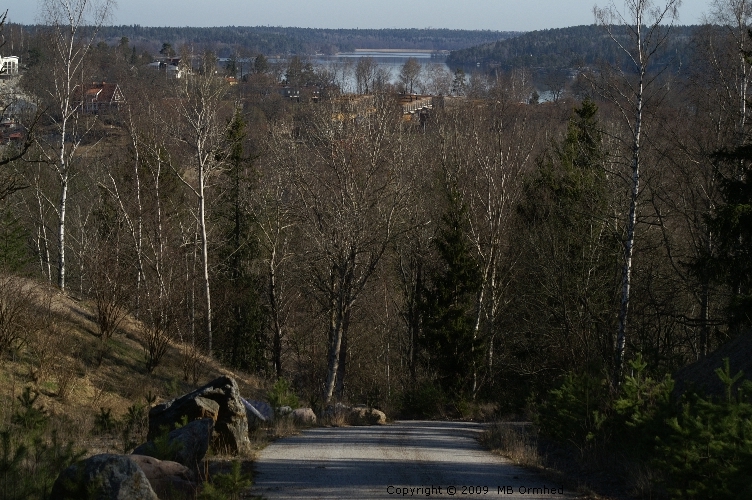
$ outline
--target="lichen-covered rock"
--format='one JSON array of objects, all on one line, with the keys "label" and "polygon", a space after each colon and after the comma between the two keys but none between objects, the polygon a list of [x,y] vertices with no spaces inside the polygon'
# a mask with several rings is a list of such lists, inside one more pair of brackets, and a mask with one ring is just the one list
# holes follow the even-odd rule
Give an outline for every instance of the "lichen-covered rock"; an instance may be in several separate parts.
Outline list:
[{"label": "lichen-covered rock", "polygon": [[215,422],[212,446],[217,452],[245,453],[250,451],[250,443],[248,435],[248,422],[245,407],[241,399],[236,381],[232,377],[223,376],[214,380],[202,387],[188,394],[153,407],[149,413],[149,428],[148,439],[152,440],[161,433],[160,428],[173,428],[181,423],[185,417],[190,421],[206,417],[212,418]]},{"label": "lichen-covered rock", "polygon": [[166,450],[160,450],[152,440],[139,446],[131,453],[134,455],[142,455],[156,458],[156,459],[173,461],[187,467],[195,472],[199,472],[212,439],[214,425],[214,421],[208,417],[200,420],[196,420],[170,432],[167,437]]},{"label": "lichen-covered rock", "polygon": [[194,498],[197,490],[197,484],[194,473],[187,467],[178,463],[173,461],[161,460],[150,456],[138,455],[130,455],[130,457],[138,466],[143,472],[150,484],[153,491],[158,495],[160,499],[167,498]]},{"label": "lichen-covered rock", "polygon": [[382,425],[386,424],[386,415],[379,410],[365,407],[354,407],[350,409],[348,417],[348,423],[355,426],[372,425]]},{"label": "lichen-covered rock", "polygon": [[145,474],[129,456],[109,454],[96,455],[72,465],[60,473],[53,486],[50,498],[54,500],[159,500]]},{"label": "lichen-covered rock", "polygon": [[300,425],[314,425],[316,422],[316,416],[314,412],[311,408],[298,408],[293,410],[291,415],[295,424]]}]

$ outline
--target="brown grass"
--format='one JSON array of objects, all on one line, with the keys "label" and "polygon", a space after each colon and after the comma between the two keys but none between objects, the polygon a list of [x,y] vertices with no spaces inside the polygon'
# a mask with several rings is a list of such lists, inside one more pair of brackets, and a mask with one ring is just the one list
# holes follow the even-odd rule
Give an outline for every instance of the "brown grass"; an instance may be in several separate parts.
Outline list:
[{"label": "brown grass", "polygon": [[512,422],[496,422],[489,425],[479,438],[481,444],[495,452],[510,459],[516,464],[531,467],[540,467],[542,463],[538,450],[538,442],[537,433],[532,425],[528,423]]}]

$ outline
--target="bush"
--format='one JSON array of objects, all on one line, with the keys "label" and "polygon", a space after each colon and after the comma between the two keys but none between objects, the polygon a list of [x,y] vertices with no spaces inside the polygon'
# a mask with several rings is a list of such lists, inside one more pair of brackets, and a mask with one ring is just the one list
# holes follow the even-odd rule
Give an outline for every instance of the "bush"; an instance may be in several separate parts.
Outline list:
[{"label": "bush", "polygon": [[622,450],[628,452],[637,458],[652,456],[656,446],[656,437],[668,433],[667,422],[673,411],[671,403],[671,392],[674,386],[674,381],[667,375],[661,380],[655,380],[645,375],[646,364],[639,355],[637,358],[629,363],[633,374],[625,378],[620,397],[613,402],[614,415],[608,423],[612,432],[612,441]]},{"label": "bush", "polygon": [[414,388],[403,392],[401,399],[401,413],[403,417],[422,418],[431,418],[442,414],[447,400],[445,395],[438,385],[430,381],[426,381]]},{"label": "bush", "polygon": [[671,496],[685,498],[722,499],[752,498],[752,484],[749,479],[752,472],[752,405],[750,399],[752,385],[748,381],[735,396],[731,388],[742,377],[742,371],[731,377],[728,359],[725,359],[725,368],[715,371],[726,386],[726,396],[717,403],[692,394],[685,398],[676,414],[667,421],[671,431],[658,439],[660,456],[654,462],[665,474],[664,484]]},{"label": "bush", "polygon": [[233,461],[231,471],[228,473],[215,474],[210,482],[205,484],[201,492],[198,496],[198,500],[235,500],[241,498],[241,493],[250,487],[252,483],[251,477],[247,474],[241,473],[241,463],[238,461]]},{"label": "bush", "polygon": [[565,378],[561,386],[550,391],[547,398],[540,406],[536,421],[542,433],[559,442],[572,444],[579,448],[594,442],[597,437],[603,421],[604,410],[608,404],[608,391],[607,382],[586,373],[582,374],[569,373]]},{"label": "bush", "polygon": [[649,490],[660,483],[671,498],[725,499],[752,498],[752,484],[749,480],[752,468],[752,383],[747,382],[735,393],[732,387],[742,378],[742,372],[731,375],[727,359],[724,368],[715,371],[726,387],[726,395],[718,403],[693,393],[686,395],[680,405],[672,404],[670,397],[674,382],[668,376],[659,381],[645,375],[646,365],[639,356],[630,364],[633,374],[625,378],[618,398],[610,399],[604,382],[599,382],[587,375],[569,374],[560,388],[550,391],[547,401],[541,406],[538,421],[542,432],[560,442],[578,445],[598,442],[605,450],[626,460],[625,471],[648,466]]},{"label": "bush", "polygon": [[289,382],[283,378],[279,378],[268,392],[267,397],[271,406],[276,412],[277,408],[284,406],[288,406],[292,408],[296,408],[300,404],[297,396],[292,389]]}]

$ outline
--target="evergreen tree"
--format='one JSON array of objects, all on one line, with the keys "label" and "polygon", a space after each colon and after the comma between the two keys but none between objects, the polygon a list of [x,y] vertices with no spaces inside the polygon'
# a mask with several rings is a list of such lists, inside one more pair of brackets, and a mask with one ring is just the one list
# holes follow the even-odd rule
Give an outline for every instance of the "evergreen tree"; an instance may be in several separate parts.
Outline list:
[{"label": "evergreen tree", "polygon": [[224,288],[229,314],[225,319],[225,336],[221,355],[231,366],[254,372],[264,371],[266,367],[265,342],[263,335],[263,322],[264,314],[259,291],[262,287],[257,277],[251,272],[251,263],[260,253],[254,231],[254,219],[248,215],[247,207],[255,180],[252,157],[245,152],[246,124],[240,113],[236,112],[230,125],[228,133],[229,150],[228,167],[226,174],[227,188],[221,201],[220,215],[225,235],[221,253],[225,267],[221,277],[225,284]]},{"label": "evergreen tree", "polygon": [[695,265],[697,272],[709,272],[713,279],[728,286],[731,296],[728,307],[728,320],[733,329],[737,329],[752,326],[752,182],[752,144],[746,144],[731,151],[721,151],[716,154],[722,198],[722,202],[708,217],[708,224],[715,237],[715,247],[712,252],[702,256]]},{"label": "evergreen tree", "polygon": [[421,307],[423,318],[423,347],[430,357],[430,367],[436,372],[439,383],[444,391],[461,396],[470,394],[472,379],[472,364],[480,360],[483,351],[473,336],[476,301],[481,282],[480,268],[472,253],[467,235],[466,210],[455,189],[451,188],[447,194],[448,207],[442,218],[442,224],[434,244],[438,254],[438,264],[430,274],[427,287],[423,294]]},{"label": "evergreen tree", "polygon": [[4,213],[0,213],[0,269],[7,272],[20,273],[31,260],[28,244],[28,236],[27,231],[23,226],[18,218],[9,211]]},{"label": "evergreen tree", "polygon": [[524,257],[519,266],[518,306],[514,308],[523,317],[519,319],[529,328],[529,343],[519,344],[518,359],[524,363],[528,355],[535,360],[537,352],[545,351],[553,353],[545,361],[547,368],[566,370],[590,369],[595,376],[611,363],[612,355],[612,332],[615,326],[610,310],[614,291],[617,287],[615,267],[618,263],[619,244],[607,230],[609,191],[603,163],[605,157],[597,117],[598,106],[586,99],[569,120],[566,135],[560,143],[553,144],[549,151],[538,162],[538,168],[526,185],[524,198],[518,209],[520,224],[519,250]]}]

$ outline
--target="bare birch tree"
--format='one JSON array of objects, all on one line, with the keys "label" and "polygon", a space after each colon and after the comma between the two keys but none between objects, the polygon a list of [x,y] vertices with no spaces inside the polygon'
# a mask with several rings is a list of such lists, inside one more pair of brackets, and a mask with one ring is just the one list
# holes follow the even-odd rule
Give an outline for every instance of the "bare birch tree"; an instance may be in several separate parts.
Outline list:
[{"label": "bare birch tree", "polygon": [[109,17],[113,4],[112,0],[46,0],[42,3],[43,21],[49,26],[48,41],[52,53],[49,66],[51,81],[47,91],[54,105],[49,113],[57,129],[56,142],[42,144],[48,163],[52,166],[59,183],[60,191],[56,209],[58,221],[58,287],[64,290],[66,286],[66,220],[69,190],[75,159],[84,137],[91,127],[91,121],[79,119],[84,98],[83,78],[87,56],[93,44],[99,28]]},{"label": "bare birch tree", "polygon": [[594,7],[594,14],[597,21],[606,31],[626,60],[625,65],[616,65],[612,68],[619,76],[614,79],[605,79],[600,82],[599,89],[606,98],[615,104],[629,132],[627,143],[629,148],[630,189],[629,206],[623,243],[624,248],[621,284],[621,293],[615,351],[614,388],[619,386],[622,375],[625,357],[627,330],[627,319],[632,278],[633,257],[642,166],[641,149],[644,139],[644,119],[646,115],[646,106],[655,95],[647,92],[657,85],[656,79],[659,75],[648,75],[651,60],[666,44],[673,24],[678,18],[678,9],[682,0],[668,0],[661,4],[656,4],[651,0],[626,0],[622,11],[613,2],[605,8]]},{"label": "bare birch tree", "polygon": [[202,59],[202,70],[200,74],[190,75],[182,80],[179,89],[180,102],[179,111],[183,129],[175,131],[180,144],[190,156],[185,167],[173,166],[177,174],[197,200],[197,224],[199,233],[205,310],[205,330],[208,354],[212,354],[212,309],[210,285],[207,214],[207,195],[211,175],[223,167],[225,154],[224,148],[229,112],[223,114],[223,103],[226,91],[225,81],[221,78],[215,75],[216,58],[207,52]]}]

